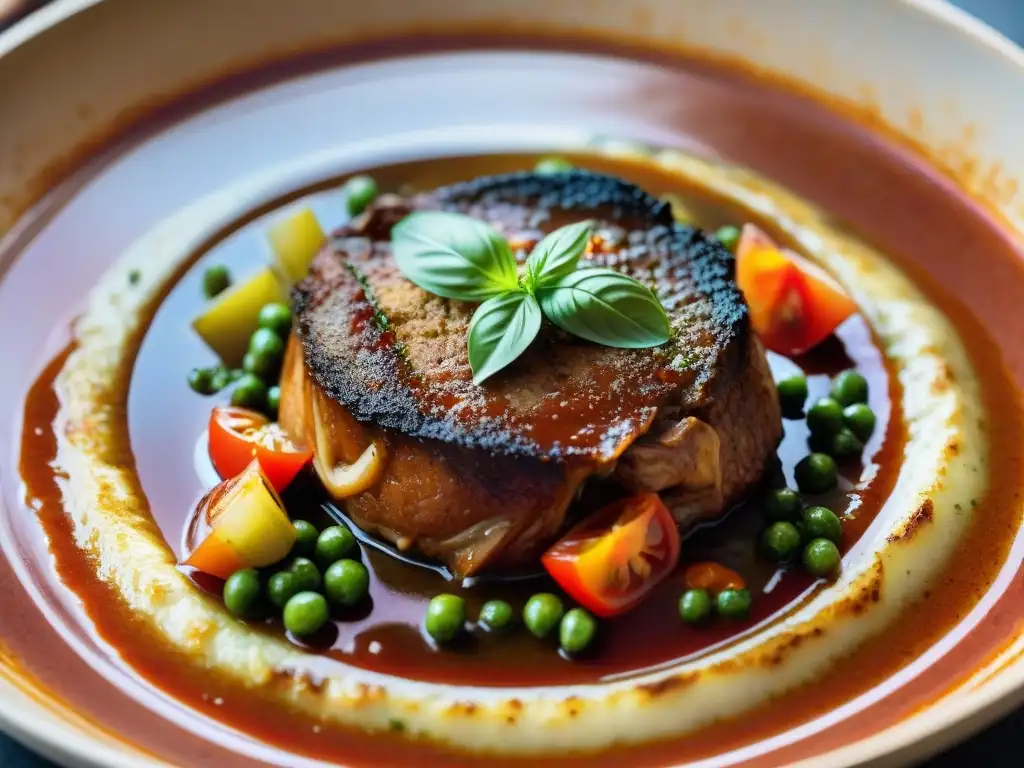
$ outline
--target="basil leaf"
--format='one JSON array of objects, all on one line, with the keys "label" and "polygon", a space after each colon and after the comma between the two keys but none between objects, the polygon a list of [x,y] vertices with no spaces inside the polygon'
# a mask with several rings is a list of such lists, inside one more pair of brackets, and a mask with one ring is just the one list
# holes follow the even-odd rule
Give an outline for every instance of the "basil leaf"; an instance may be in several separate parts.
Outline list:
[{"label": "basil leaf", "polygon": [[593,226],[591,221],[584,221],[562,227],[547,235],[535,246],[526,263],[529,288],[535,289],[552,284],[575,270],[579,259],[583,254],[589,241]]},{"label": "basil leaf", "polygon": [[576,271],[561,278],[556,284],[538,290],[537,297],[544,314],[559,327],[577,336],[602,345],[624,348],[642,348],[660,345],[668,340],[671,332],[668,316],[658,300],[648,288],[631,277],[608,268],[590,268]]},{"label": "basil leaf", "polygon": [[505,367],[521,355],[535,338],[541,325],[541,311],[535,296],[523,291],[514,291],[491,298],[480,305],[472,317],[468,333],[468,351],[469,361],[474,374],[474,382],[478,384]]},{"label": "basil leaf", "polygon": [[412,213],[392,229],[392,243],[395,260],[403,275],[422,289],[442,297],[466,301],[481,301],[517,287],[517,267],[515,259],[506,241],[489,226],[468,216],[449,212],[426,211]]}]

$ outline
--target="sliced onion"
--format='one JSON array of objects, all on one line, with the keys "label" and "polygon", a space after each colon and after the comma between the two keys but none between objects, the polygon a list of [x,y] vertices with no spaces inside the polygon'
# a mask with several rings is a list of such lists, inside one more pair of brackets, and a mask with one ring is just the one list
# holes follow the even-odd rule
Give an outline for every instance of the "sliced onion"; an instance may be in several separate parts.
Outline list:
[{"label": "sliced onion", "polygon": [[315,437],[314,468],[329,493],[337,499],[353,496],[369,489],[378,481],[384,470],[386,453],[383,443],[377,440],[371,441],[356,460],[349,464],[335,461],[331,444],[322,421],[318,399],[315,395],[312,400]]}]

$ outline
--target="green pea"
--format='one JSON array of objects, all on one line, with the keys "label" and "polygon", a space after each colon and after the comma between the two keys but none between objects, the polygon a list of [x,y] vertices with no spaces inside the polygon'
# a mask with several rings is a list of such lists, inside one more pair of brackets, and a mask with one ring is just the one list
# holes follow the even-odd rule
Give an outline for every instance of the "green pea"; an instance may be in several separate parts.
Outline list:
[{"label": "green pea", "polygon": [[367,175],[358,175],[352,177],[343,185],[342,190],[346,197],[348,212],[350,216],[355,216],[363,212],[366,208],[378,195],[378,186],[375,180]]},{"label": "green pea", "polygon": [[274,380],[278,371],[280,361],[270,356],[258,354],[250,351],[245,354],[243,358],[242,369],[244,373],[248,373],[256,376],[264,382]]},{"label": "green pea", "polygon": [[844,423],[848,429],[862,441],[867,441],[871,436],[876,426],[876,416],[872,409],[864,403],[855,403],[846,407],[843,412]]},{"label": "green pea", "polygon": [[340,525],[334,525],[324,529],[320,534],[315,545],[315,559],[323,568],[343,558],[351,558],[358,554],[358,545],[355,537],[347,527]]},{"label": "green pea", "polygon": [[801,372],[779,380],[776,385],[783,414],[789,416],[798,416],[802,411],[809,395],[807,379]]},{"label": "green pea", "polygon": [[229,370],[228,372],[227,381],[230,383],[234,383],[244,375],[245,371],[239,368]]},{"label": "green pea", "polygon": [[330,602],[343,606],[350,607],[356,605],[365,598],[369,591],[369,585],[370,579],[368,569],[360,562],[348,558],[337,560],[328,567],[324,575],[324,591]]},{"label": "green pea", "polygon": [[211,381],[213,376],[213,370],[206,368],[193,368],[190,372],[188,378],[189,387],[196,393],[204,395],[208,395],[212,393]]},{"label": "green pea", "polygon": [[259,601],[261,588],[259,573],[255,569],[247,568],[235,572],[225,581],[223,589],[223,600],[228,611],[234,616],[243,617],[250,613]]},{"label": "green pea", "polygon": [[446,643],[452,641],[463,630],[466,619],[465,599],[449,594],[442,594],[434,597],[428,605],[424,622],[424,628],[427,634],[435,641],[439,643]]},{"label": "green pea", "polygon": [[865,377],[855,370],[848,370],[841,373],[834,379],[831,389],[831,397],[845,407],[856,403],[866,403],[868,399],[868,383]]},{"label": "green pea", "polygon": [[811,453],[797,464],[794,470],[795,477],[799,490],[804,493],[817,494],[826,492],[836,487],[838,480],[838,468],[832,457],[822,453]]},{"label": "green pea", "polygon": [[813,436],[832,436],[843,427],[843,417],[841,405],[833,399],[825,397],[816,401],[807,412],[806,422]]},{"label": "green pea", "polygon": [[288,570],[295,576],[299,591],[314,591],[319,590],[322,582],[320,571],[312,561],[304,557],[297,557],[292,562]]},{"label": "green pea", "polygon": [[300,519],[297,519],[292,522],[296,532],[296,540],[292,549],[292,555],[307,558],[314,555],[319,533],[318,528],[308,521]]},{"label": "green pea", "polygon": [[231,395],[231,405],[249,408],[255,410],[260,410],[266,405],[267,387],[260,377],[250,373],[245,373],[236,383]]},{"label": "green pea", "polygon": [[285,348],[283,340],[279,335],[269,328],[261,327],[254,331],[249,341],[248,352],[257,356],[266,357],[278,362],[283,358]]},{"label": "green pea", "polygon": [[292,316],[290,308],[285,303],[273,302],[263,306],[258,315],[258,327],[269,329],[279,337],[283,339],[289,335],[292,323]]},{"label": "green pea", "polygon": [[558,157],[546,157],[539,160],[534,168],[534,172],[541,175],[551,175],[571,171],[575,168],[570,162],[565,159]]},{"label": "green pea", "polygon": [[555,595],[548,593],[539,593],[532,596],[527,602],[523,611],[523,621],[528,630],[538,638],[544,638],[551,634],[558,625],[564,614],[564,607],[561,600]]},{"label": "green pea", "polygon": [[569,654],[577,654],[583,652],[592,642],[597,632],[597,622],[591,614],[582,608],[573,608],[567,612],[561,620],[559,627],[559,639],[562,650]]},{"label": "green pea", "polygon": [[323,595],[312,591],[300,591],[289,599],[283,608],[283,622],[287,631],[298,637],[311,636],[327,623],[329,616],[329,608],[326,600]]},{"label": "green pea", "polygon": [[765,516],[771,521],[784,520],[796,520],[799,514],[801,506],[800,496],[793,490],[789,488],[783,488],[770,490],[762,500],[762,509]]},{"label": "green pea", "polygon": [[210,387],[210,394],[219,392],[229,385],[232,381],[230,372],[221,365],[211,370]]},{"label": "green pea", "polygon": [[801,523],[806,538],[811,539],[822,538],[827,539],[836,544],[842,543],[842,525],[840,519],[829,508],[819,506],[805,508],[801,514]]},{"label": "green pea", "polygon": [[276,418],[280,407],[280,397],[281,391],[279,386],[275,385],[268,388],[266,399],[266,410],[268,414],[274,418]]},{"label": "green pea", "polygon": [[491,631],[501,631],[509,627],[512,622],[514,617],[512,608],[510,604],[502,600],[489,600],[481,608],[478,622]]},{"label": "green pea", "polygon": [[748,615],[751,604],[751,597],[748,589],[727,589],[719,592],[716,598],[716,605],[717,613],[725,618],[736,619],[743,619]]},{"label": "green pea", "polygon": [[850,430],[844,427],[832,437],[831,446],[831,453],[837,460],[847,460],[860,457],[863,451],[864,446],[860,439]]},{"label": "green pea", "polygon": [[801,543],[801,535],[796,526],[789,522],[781,521],[774,523],[764,530],[761,536],[760,543],[761,551],[770,559],[776,562],[786,562],[793,559],[799,551]]},{"label": "green pea", "polygon": [[825,538],[816,538],[806,545],[803,552],[803,565],[811,575],[818,577],[829,577],[839,568],[841,561],[841,556],[836,544]]},{"label": "green pea", "polygon": [[213,265],[206,269],[203,275],[202,282],[202,287],[204,295],[207,299],[211,299],[226,290],[231,284],[231,276],[229,270],[224,265]]},{"label": "green pea", "polygon": [[299,591],[297,581],[294,574],[288,571],[280,571],[270,576],[267,582],[267,595],[270,602],[279,609],[283,609],[286,603]]},{"label": "green pea", "polygon": [[708,592],[703,589],[689,589],[684,592],[679,601],[679,614],[686,623],[695,624],[702,622],[710,615],[712,608],[712,601]]},{"label": "green pea", "polygon": [[715,237],[727,250],[734,251],[741,237],[741,229],[732,225],[726,225],[719,228],[715,233]]}]

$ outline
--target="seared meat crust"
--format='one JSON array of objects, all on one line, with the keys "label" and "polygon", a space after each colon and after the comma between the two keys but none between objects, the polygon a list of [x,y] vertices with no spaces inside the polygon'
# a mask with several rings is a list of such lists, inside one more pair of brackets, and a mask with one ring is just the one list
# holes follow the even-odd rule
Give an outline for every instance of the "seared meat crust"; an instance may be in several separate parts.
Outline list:
[{"label": "seared meat crust", "polygon": [[[604,461],[617,457],[650,424],[660,404],[697,408],[713,399],[718,382],[726,384],[744,362],[749,335],[746,308],[733,280],[733,255],[700,231],[674,223],[667,206],[619,179],[580,172],[551,175],[517,174],[485,178],[408,199],[390,198],[379,201],[364,216],[336,233],[331,248],[316,258],[310,275],[295,292],[298,333],[316,382],[358,420],[410,435],[508,454],[563,459],[572,456]],[[605,238],[589,257],[592,265],[613,267],[653,285],[674,322],[675,338],[659,349],[623,350],[586,343],[546,323],[538,339],[520,359],[482,387],[473,385],[464,341],[474,306],[433,296],[404,280],[393,261],[389,241],[391,227],[412,210],[437,208],[461,212],[485,220],[525,251],[546,232],[573,221],[591,218]]]},{"label": "seared meat crust", "polygon": [[[343,500],[356,523],[404,547],[415,547],[465,576],[487,567],[513,567],[536,557],[562,530],[570,503],[587,476],[612,474],[626,488],[663,491],[681,521],[719,512],[760,475],[782,431],[777,399],[761,346],[749,329],[746,307],[733,279],[733,255],[700,231],[673,223],[668,207],[625,181],[583,172],[552,175],[516,174],[479,179],[409,198],[385,196],[334,236],[295,291],[296,325],[282,384],[281,422],[289,431],[314,443],[325,439],[335,460],[353,463],[372,441],[381,446],[385,467],[373,485]],[[435,297],[403,279],[389,247],[391,228],[412,210],[455,210],[486,221],[510,241],[522,261],[536,240],[559,226],[584,219],[594,220],[596,234],[586,258],[590,264],[615,268],[651,285],[670,315],[674,333],[670,342],[656,349],[624,350],[584,342],[547,323],[524,356],[481,386],[473,385],[465,338],[475,305]]]}]

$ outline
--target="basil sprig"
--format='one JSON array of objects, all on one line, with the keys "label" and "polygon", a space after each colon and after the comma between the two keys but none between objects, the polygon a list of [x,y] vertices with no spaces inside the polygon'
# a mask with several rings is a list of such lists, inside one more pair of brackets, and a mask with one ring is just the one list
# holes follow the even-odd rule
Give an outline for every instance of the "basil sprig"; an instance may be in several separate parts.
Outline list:
[{"label": "basil sprig", "polygon": [[517,288],[518,280],[516,260],[507,242],[489,226],[468,216],[443,212],[415,212],[399,222],[392,230],[393,251],[398,267],[409,280],[430,293],[447,298],[465,301],[481,301]]},{"label": "basil sprig", "polygon": [[540,330],[542,314],[563,330],[590,341],[611,347],[642,348],[657,346],[667,341],[671,333],[668,315],[651,290],[627,275],[605,268],[578,268],[592,233],[592,222],[584,221],[562,227],[542,238],[528,257],[523,276],[519,277],[515,258],[507,241],[485,223],[461,214],[433,211],[412,213],[393,228],[392,241],[396,263],[406,278],[431,294],[457,300],[482,302],[473,315],[468,334],[468,355],[475,382],[480,383],[515,360],[528,348]]}]

